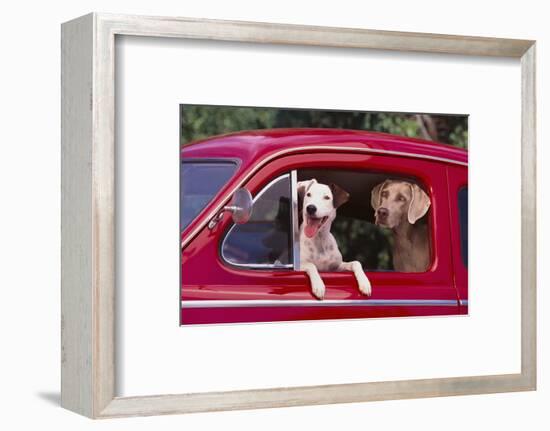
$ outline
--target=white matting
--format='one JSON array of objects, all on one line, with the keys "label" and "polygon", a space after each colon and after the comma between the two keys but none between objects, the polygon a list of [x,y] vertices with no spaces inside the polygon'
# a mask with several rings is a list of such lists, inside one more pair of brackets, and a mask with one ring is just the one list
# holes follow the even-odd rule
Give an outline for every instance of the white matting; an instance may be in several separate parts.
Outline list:
[{"label": "white matting", "polygon": [[[490,374],[517,373],[520,367],[520,64],[511,60],[328,49],[124,37],[118,40],[117,146],[117,392],[124,396],[192,392]],[[470,114],[470,316],[225,325],[178,327],[179,281],[179,169],[178,108],[180,103]]]}]

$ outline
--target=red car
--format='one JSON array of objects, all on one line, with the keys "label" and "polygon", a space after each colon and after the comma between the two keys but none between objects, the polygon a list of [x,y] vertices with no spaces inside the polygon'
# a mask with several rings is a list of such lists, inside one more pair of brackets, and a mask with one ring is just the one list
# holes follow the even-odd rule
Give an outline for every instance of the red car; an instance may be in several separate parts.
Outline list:
[{"label": "red car", "polygon": [[[372,132],[332,129],[275,129],[243,132],[215,137],[189,144],[181,150],[180,189],[181,257],[181,324],[195,324],[436,315],[468,314],[467,248],[468,154],[465,150],[437,143]],[[321,301],[312,296],[309,279],[299,268],[299,217],[296,182],[309,178],[335,182],[349,192],[350,200],[339,208],[332,230],[344,259],[360,260],[372,286],[372,296],[361,295],[352,272],[321,272],[326,288],[325,297]],[[429,195],[431,206],[423,221],[428,225],[431,263],[425,272],[399,272],[392,270],[392,233],[375,225],[369,192],[388,177],[416,182]],[[240,213],[248,210],[252,204],[252,216]]]}]

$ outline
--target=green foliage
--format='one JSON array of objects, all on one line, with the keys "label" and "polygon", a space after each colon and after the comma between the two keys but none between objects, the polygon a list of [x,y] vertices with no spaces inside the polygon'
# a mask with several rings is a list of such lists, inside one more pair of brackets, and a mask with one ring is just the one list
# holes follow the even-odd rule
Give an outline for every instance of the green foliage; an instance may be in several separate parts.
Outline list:
[{"label": "green foliage", "polygon": [[[468,149],[468,117],[464,115],[438,115],[380,112],[364,112],[291,109],[181,105],[180,110],[181,129],[180,142],[182,146],[190,142],[217,135],[246,130],[273,128],[287,128],[306,127],[366,130],[418,138],[428,139]],[[367,269],[389,270],[393,268],[391,252],[392,235],[389,230],[380,228],[364,220],[341,216],[333,223],[332,230],[345,260],[359,260]]]},{"label": "green foliage", "polygon": [[243,130],[262,129],[275,127],[275,118],[278,110],[267,108],[225,107],[201,106],[188,106],[182,105],[180,109],[181,125],[181,132],[182,144],[216,135],[234,132]]},{"label": "green foliage", "polygon": [[369,130],[379,132],[387,133],[409,137],[421,137],[419,131],[420,127],[414,116],[402,114],[388,113],[367,113],[365,116],[364,130]]},{"label": "green foliage", "polygon": [[[367,130],[405,136],[436,140],[462,148],[467,148],[468,142],[468,118],[464,115],[457,116],[449,115],[423,115],[404,113],[391,113],[290,109],[191,105],[180,105],[181,131],[181,145],[197,140],[216,135],[246,130],[271,128],[306,127],[335,128],[363,130]],[[423,122],[428,123],[428,128],[422,126]]]},{"label": "green foliage", "polygon": [[[342,216],[338,216],[332,225],[331,230],[337,242],[339,249],[342,254],[344,261],[358,260],[363,264],[364,268],[372,270],[392,270],[393,266],[391,252],[391,247],[392,235],[390,231],[379,227],[362,219]],[[368,247],[364,246],[368,243]]]},{"label": "green foliage", "polygon": [[460,148],[468,149],[468,133],[467,128],[463,125],[459,123],[449,135],[449,143]]}]

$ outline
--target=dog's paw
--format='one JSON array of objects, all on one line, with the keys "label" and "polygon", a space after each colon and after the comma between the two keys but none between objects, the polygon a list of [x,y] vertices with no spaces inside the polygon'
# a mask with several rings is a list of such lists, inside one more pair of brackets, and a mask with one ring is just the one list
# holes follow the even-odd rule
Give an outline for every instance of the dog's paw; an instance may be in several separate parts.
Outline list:
[{"label": "dog's paw", "polygon": [[324,299],[325,293],[325,286],[322,282],[312,283],[312,292],[315,297],[320,300]]},{"label": "dog's paw", "polygon": [[357,278],[358,284],[359,289],[362,294],[367,296],[371,296],[372,292],[371,284],[366,275],[362,274],[359,274]]}]

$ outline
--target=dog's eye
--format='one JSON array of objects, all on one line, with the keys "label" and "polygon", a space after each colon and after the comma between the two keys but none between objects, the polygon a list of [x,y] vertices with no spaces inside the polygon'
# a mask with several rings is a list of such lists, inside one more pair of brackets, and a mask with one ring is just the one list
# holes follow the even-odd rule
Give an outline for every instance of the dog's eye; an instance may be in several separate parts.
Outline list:
[{"label": "dog's eye", "polygon": [[311,197],[311,193],[308,192],[306,195],[307,197]]},{"label": "dog's eye", "polygon": [[330,196],[327,195],[325,196],[324,197],[325,200],[330,200]]}]

